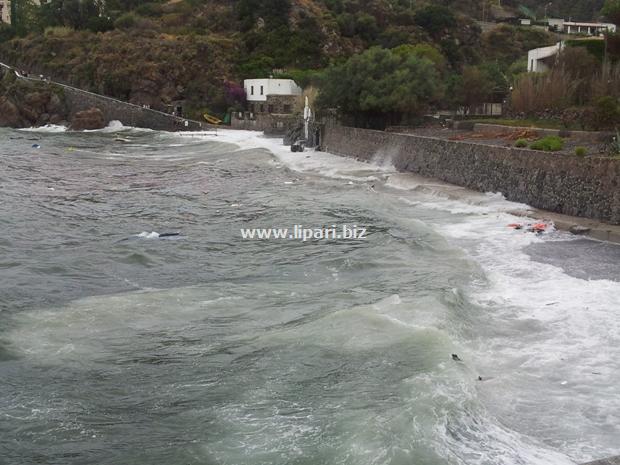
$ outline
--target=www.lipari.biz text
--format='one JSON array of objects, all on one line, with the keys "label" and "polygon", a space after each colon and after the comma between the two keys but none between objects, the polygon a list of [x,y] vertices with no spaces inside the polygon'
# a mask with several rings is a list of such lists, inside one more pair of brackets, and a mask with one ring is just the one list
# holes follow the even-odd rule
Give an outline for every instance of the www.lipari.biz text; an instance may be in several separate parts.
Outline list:
[{"label": "www.lipari.biz text", "polygon": [[314,240],[362,240],[367,239],[367,228],[356,225],[333,225],[327,228],[307,228],[300,224],[296,224],[291,228],[244,228],[240,229],[241,237],[245,240],[299,240],[303,242]]}]

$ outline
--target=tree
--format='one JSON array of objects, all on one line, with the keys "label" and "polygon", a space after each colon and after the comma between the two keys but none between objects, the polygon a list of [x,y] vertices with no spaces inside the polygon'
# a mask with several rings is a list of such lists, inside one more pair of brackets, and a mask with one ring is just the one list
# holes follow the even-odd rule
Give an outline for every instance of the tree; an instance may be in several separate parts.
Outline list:
[{"label": "tree", "polygon": [[601,13],[605,16],[612,22],[620,25],[620,0],[606,0]]},{"label": "tree", "polygon": [[332,67],[327,71],[320,88],[318,103],[321,108],[337,108],[345,115],[353,116],[358,124],[369,125],[376,127],[399,123],[403,120],[418,116],[443,95],[438,73],[433,62],[402,49],[397,51],[374,47],[361,54],[355,55],[342,65]]},{"label": "tree", "polygon": [[488,74],[478,67],[472,66],[466,66],[460,76],[453,76],[449,85],[451,101],[453,105],[461,106],[469,109],[474,106],[482,104],[488,101],[493,96],[494,84]]},{"label": "tree", "polygon": [[11,4],[11,22],[16,34],[22,36],[34,31],[42,29],[39,19],[38,12],[39,7],[31,0],[13,0]]},{"label": "tree", "polygon": [[452,10],[447,7],[439,5],[429,5],[418,11],[415,15],[415,23],[426,30],[430,34],[435,36],[447,29],[455,27],[457,24],[456,18],[453,13]]}]

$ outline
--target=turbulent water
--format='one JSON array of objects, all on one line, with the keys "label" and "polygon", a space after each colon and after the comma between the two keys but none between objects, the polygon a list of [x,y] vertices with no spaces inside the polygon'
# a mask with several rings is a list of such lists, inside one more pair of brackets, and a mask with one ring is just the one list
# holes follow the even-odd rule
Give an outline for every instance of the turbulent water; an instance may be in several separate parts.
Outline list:
[{"label": "turbulent water", "polygon": [[[275,140],[244,132],[178,135],[117,127],[95,132],[0,131],[0,464],[56,464],[183,465],[196,464],[409,464],[560,465],[620,454],[620,271],[617,247],[550,232],[539,236],[505,227],[518,219],[507,213],[517,207],[496,194],[477,194],[395,172],[381,152],[373,165],[318,152],[290,153]],[[355,240],[243,240],[240,228],[287,228],[299,223],[307,227],[359,225],[368,229],[368,238]]]}]

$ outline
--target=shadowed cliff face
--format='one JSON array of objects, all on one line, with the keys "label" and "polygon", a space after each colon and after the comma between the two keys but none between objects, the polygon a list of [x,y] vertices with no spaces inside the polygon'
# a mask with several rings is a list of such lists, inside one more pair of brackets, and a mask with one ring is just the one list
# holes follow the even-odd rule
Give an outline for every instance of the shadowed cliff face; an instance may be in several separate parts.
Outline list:
[{"label": "shadowed cliff face", "polygon": [[84,31],[74,31],[62,36],[47,35],[15,40],[0,47],[0,59],[9,64],[36,74],[43,74],[55,80],[83,89],[140,105],[148,105],[152,108],[165,111],[176,101],[184,100],[189,105],[198,106],[205,101],[219,110],[227,110],[224,82],[230,79],[232,63],[236,52],[234,44],[205,36],[172,36],[151,31],[113,31],[103,34],[94,34]]},{"label": "shadowed cliff face", "polygon": [[68,110],[62,90],[43,82],[36,82],[18,79],[12,71],[1,69],[0,74],[0,127],[10,127],[19,128],[44,125],[49,123],[57,124],[67,120]]}]

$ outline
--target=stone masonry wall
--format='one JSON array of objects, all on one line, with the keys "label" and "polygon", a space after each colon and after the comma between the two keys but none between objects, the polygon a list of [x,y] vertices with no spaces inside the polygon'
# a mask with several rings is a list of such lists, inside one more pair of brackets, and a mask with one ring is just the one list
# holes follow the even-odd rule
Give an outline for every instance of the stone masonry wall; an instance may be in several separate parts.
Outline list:
[{"label": "stone masonry wall", "polygon": [[558,213],[595,219],[614,224],[620,224],[620,160],[600,157],[581,158],[516,148],[485,145],[427,137],[398,134],[339,126],[325,126],[322,137],[322,147],[325,151],[366,161],[376,158],[389,158],[399,171],[416,173],[482,192],[501,192],[508,200],[525,203],[534,207]]},{"label": "stone masonry wall", "polygon": [[[206,123],[186,119],[126,102],[86,91],[62,83],[51,81],[44,81],[22,76],[16,73],[19,79],[36,82],[46,82],[50,85],[62,90],[65,101],[69,109],[69,120],[75,113],[97,107],[103,112],[106,123],[116,120],[127,126],[139,127],[167,131],[194,131],[212,127]],[[15,72],[15,68],[0,62],[0,70],[4,72],[8,71]]]},{"label": "stone masonry wall", "polygon": [[62,87],[71,117],[76,113],[94,107],[98,108],[103,112],[106,122],[117,120],[124,125],[167,131],[184,131],[189,130],[193,131],[207,128],[207,124],[185,119],[154,110],[148,109],[132,104],[67,86],[54,84]]}]

